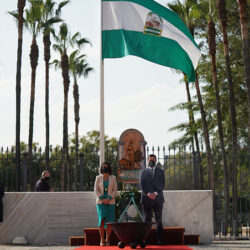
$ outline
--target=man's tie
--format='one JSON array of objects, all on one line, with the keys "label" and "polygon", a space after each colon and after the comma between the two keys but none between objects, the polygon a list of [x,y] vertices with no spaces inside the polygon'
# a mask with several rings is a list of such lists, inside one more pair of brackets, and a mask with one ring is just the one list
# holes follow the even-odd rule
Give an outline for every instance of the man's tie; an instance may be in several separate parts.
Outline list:
[{"label": "man's tie", "polygon": [[152,169],[151,167],[150,172],[153,178],[154,171],[153,167]]}]

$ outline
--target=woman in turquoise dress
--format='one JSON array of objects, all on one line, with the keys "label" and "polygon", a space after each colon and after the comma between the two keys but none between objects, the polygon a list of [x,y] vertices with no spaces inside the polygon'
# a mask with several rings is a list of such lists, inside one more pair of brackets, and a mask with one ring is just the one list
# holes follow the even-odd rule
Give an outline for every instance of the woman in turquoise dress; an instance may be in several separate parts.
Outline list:
[{"label": "woman in turquoise dress", "polygon": [[[101,242],[100,240],[100,246],[110,245],[111,228],[106,226],[108,222],[114,222],[115,216],[115,197],[117,193],[117,184],[116,177],[110,173],[112,173],[110,164],[107,162],[103,162],[100,168],[100,175],[96,176],[94,191],[97,197],[96,201],[98,220],[98,224]],[[106,242],[105,239],[105,227],[106,229]]]}]

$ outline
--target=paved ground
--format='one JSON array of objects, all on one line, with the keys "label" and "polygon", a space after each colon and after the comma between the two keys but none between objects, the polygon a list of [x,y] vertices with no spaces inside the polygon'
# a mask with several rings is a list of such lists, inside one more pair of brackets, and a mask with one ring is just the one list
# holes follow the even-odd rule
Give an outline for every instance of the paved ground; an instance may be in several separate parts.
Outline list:
[{"label": "paved ground", "polygon": [[242,241],[214,241],[213,244],[207,245],[191,246],[189,246],[195,250],[210,250],[214,249],[221,250],[234,250],[238,249],[243,250],[243,249],[250,250],[250,240],[246,240]]},{"label": "paved ground", "polygon": [[[213,244],[205,245],[193,246],[189,246],[189,247],[194,249],[195,250],[210,250],[214,249],[221,250],[238,250],[236,249],[243,250],[250,250],[250,240],[245,240],[243,241],[214,241]],[[76,247],[62,246],[14,246],[0,245],[0,250],[71,250],[75,248]],[[136,248],[139,249],[141,248]],[[105,250],[105,246],[104,249]]]}]

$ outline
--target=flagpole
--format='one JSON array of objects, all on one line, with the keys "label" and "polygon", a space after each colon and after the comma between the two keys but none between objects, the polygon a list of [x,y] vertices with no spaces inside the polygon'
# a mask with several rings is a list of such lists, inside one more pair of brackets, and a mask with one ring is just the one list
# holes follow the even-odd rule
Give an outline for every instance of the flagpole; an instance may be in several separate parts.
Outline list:
[{"label": "flagpole", "polygon": [[104,107],[104,62],[102,58],[102,0],[99,1],[101,2],[100,9],[100,50],[100,160],[99,164],[101,167],[102,161],[103,163],[105,159],[104,152],[105,148],[104,147]]}]

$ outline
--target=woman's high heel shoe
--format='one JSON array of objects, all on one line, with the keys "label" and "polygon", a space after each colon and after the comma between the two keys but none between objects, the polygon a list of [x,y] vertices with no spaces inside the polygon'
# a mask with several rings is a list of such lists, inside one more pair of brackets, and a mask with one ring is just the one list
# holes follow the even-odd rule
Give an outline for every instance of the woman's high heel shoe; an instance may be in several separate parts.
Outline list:
[{"label": "woman's high heel shoe", "polygon": [[106,240],[106,246],[110,246],[110,241],[111,240],[107,241],[109,240]]},{"label": "woman's high heel shoe", "polygon": [[100,246],[106,246],[106,245],[105,241],[100,241]]}]

